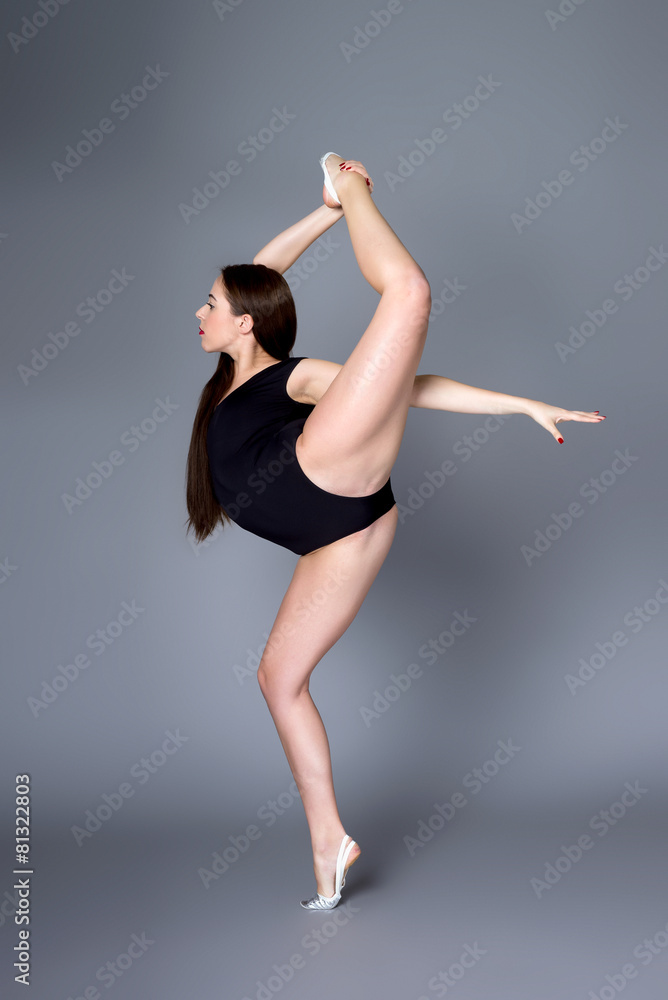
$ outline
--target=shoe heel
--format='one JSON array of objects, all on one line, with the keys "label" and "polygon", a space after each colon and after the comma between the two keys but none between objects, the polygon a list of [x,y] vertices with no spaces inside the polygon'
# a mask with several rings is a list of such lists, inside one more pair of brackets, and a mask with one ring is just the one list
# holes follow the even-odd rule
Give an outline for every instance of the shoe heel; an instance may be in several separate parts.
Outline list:
[{"label": "shoe heel", "polygon": [[[356,842],[345,834],[340,845],[337,860],[334,895],[330,897],[325,897],[318,893],[309,900],[303,900],[299,902],[303,908],[316,910],[329,910],[337,906],[341,898],[341,890],[345,884],[346,868],[346,862]],[[355,858],[349,867],[358,859]]]}]

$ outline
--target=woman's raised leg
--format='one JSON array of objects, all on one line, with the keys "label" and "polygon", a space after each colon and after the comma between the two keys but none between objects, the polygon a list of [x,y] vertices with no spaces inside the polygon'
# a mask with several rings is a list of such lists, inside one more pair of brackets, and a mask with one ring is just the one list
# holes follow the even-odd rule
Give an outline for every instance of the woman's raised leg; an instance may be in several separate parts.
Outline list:
[{"label": "woman's raised leg", "polygon": [[364,276],[382,296],[370,323],[350,355],[305,422],[303,432],[297,440],[297,458],[304,472],[318,485],[333,492],[351,495],[366,495],[379,489],[389,476],[402,440],[416,373],[426,339],[431,302],[430,289],[426,276],[384,218],[373,201],[364,177],[355,171],[338,171],[340,159],[332,154],[325,163],[344,211],[357,261]]}]

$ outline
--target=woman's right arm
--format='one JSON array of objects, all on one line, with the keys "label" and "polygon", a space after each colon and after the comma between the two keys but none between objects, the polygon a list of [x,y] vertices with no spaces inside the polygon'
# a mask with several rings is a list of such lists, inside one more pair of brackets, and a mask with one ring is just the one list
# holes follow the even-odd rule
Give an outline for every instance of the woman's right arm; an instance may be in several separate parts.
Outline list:
[{"label": "woman's right arm", "polygon": [[323,204],[311,213],[278,235],[259,251],[253,259],[253,264],[262,264],[275,270],[282,274],[299,258],[312,243],[344,215],[342,207],[330,208]]}]

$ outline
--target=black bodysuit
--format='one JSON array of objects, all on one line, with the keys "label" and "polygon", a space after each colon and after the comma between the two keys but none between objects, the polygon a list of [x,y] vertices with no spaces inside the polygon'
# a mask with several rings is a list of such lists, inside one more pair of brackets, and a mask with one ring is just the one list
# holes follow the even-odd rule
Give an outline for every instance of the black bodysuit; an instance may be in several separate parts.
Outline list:
[{"label": "black bodysuit", "polygon": [[302,555],[370,525],[395,504],[390,479],[375,493],[362,497],[345,496],[324,490],[309,479],[300,467],[295,451],[295,442],[315,404],[298,403],[288,395],[286,386],[289,375],[302,357],[289,357],[256,373],[226,396],[215,408],[207,429],[207,449],[214,495],[233,521],[250,531]]}]

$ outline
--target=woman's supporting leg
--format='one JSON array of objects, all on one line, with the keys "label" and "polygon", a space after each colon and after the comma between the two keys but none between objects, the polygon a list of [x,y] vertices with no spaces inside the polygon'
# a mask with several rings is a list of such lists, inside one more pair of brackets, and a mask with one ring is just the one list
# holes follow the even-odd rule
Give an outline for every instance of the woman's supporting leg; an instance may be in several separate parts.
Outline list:
[{"label": "woman's supporting leg", "polygon": [[[333,894],[337,852],[345,830],[339,815],[334,791],[329,741],[320,715],[309,693],[309,677],[315,666],[346,630],[358,611],[392,543],[398,517],[396,505],[370,526],[299,558],[291,582],[280,606],[258,668],[258,679],[300,794],[310,831],[318,892],[329,897]],[[348,859],[350,865],[360,852],[356,846]]]},{"label": "woman's supporting leg", "polygon": [[[297,440],[296,454],[303,471],[318,485],[333,492],[351,495],[366,495],[379,489],[387,480],[401,444],[417,369],[426,339],[431,302],[429,284],[423,272],[374,204],[363,176],[355,171],[335,176],[332,169],[333,181],[341,201],[357,260],[364,276],[382,296],[372,320],[348,358],[305,422],[303,432]],[[336,157],[329,157],[327,165],[334,164]]]}]

